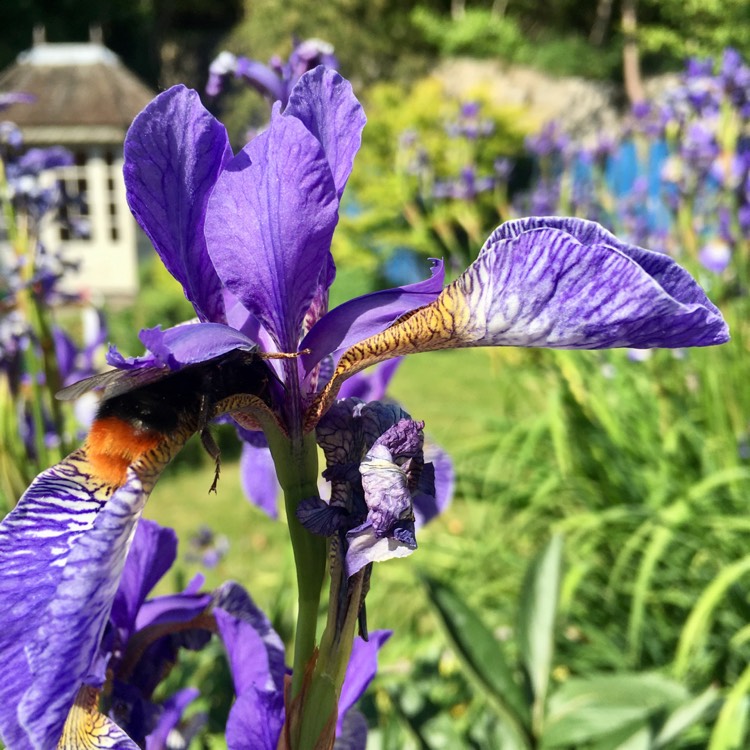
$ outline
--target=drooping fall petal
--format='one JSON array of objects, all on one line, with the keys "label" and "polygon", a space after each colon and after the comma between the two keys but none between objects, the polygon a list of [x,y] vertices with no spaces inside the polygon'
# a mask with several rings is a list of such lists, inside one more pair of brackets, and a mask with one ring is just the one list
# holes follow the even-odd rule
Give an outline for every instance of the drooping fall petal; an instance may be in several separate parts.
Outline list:
[{"label": "drooping fall petal", "polygon": [[20,750],[55,747],[82,682],[88,678],[98,682],[104,676],[90,673],[116,591],[133,532],[148,495],[138,477],[131,471],[125,484],[114,492],[86,474],[86,465],[79,452],[38,476],[0,527],[0,594],[7,612],[0,643],[0,658],[7,672],[0,688],[0,736],[9,747]]},{"label": "drooping fall petal", "polygon": [[487,346],[514,346],[577,349],[707,346],[727,342],[729,331],[720,313],[688,273],[667,256],[625,244],[595,223],[576,219],[529,219],[502,226],[492,234],[476,261],[432,302],[386,330],[356,344],[343,354],[331,380],[308,412],[307,425],[314,424],[327,407],[342,381],[367,366],[404,354],[452,348]]}]

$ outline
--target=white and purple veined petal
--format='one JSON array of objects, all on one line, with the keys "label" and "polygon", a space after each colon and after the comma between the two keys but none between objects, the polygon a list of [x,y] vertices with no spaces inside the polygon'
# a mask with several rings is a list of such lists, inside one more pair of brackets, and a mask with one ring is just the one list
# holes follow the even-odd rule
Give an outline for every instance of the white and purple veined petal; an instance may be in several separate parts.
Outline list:
[{"label": "white and purple veined petal", "polygon": [[[477,311],[483,311],[489,327],[490,345],[547,346],[557,348],[602,348],[625,347],[647,348],[715,345],[728,341],[728,330],[720,312],[689,273],[667,255],[647,250],[622,241],[595,222],[563,217],[533,217],[504,223],[490,235],[477,260],[464,275],[477,292]],[[482,289],[489,289],[493,299],[482,305],[478,299]]]},{"label": "white and purple veined petal", "polygon": [[433,301],[388,328],[354,345],[343,353],[330,380],[306,412],[305,426],[315,425],[329,407],[343,381],[366,367],[406,354],[453,348],[488,346],[513,346],[573,349],[685,347],[718,345],[729,340],[728,328],[721,314],[690,275],[668,256],[624,243],[596,223],[572,218],[534,217],[503,224],[491,234],[474,263]]},{"label": "white and purple veined petal", "polygon": [[39,475],[0,526],[0,596],[5,604],[0,656],[7,675],[0,688],[0,736],[7,745],[17,750],[37,750],[55,747],[80,687],[89,679],[96,685],[102,675],[92,673],[97,650],[107,621],[132,537],[147,496],[139,479],[130,471],[126,483],[110,496],[91,490],[79,464],[69,458]]}]

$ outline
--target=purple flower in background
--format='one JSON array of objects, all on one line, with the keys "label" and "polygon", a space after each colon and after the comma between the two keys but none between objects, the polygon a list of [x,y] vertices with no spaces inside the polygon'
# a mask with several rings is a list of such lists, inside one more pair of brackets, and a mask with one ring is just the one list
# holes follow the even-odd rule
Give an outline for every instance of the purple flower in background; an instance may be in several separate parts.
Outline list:
[{"label": "purple flower in background", "polygon": [[459,114],[457,119],[446,124],[446,132],[451,137],[463,137],[470,141],[474,141],[481,137],[491,136],[495,128],[494,123],[491,119],[485,118],[481,118],[481,103],[477,101],[463,102],[460,107]]},{"label": "purple flower in background", "polygon": [[186,555],[186,560],[193,562],[198,562],[208,568],[214,568],[224,558],[229,549],[229,541],[225,534],[216,535],[210,527],[203,525],[198,530],[189,540],[190,549]]},{"label": "purple flower in background", "polygon": [[321,40],[312,38],[296,44],[288,60],[284,62],[279,58],[273,58],[268,65],[243,57],[238,57],[227,51],[221,52],[215,60],[211,63],[206,91],[211,97],[221,93],[226,79],[231,75],[258,91],[272,103],[277,101],[281,102],[282,109],[286,107],[292,89],[302,75],[320,65],[333,69],[339,66],[332,45]]},{"label": "purple flower in background", "polygon": [[433,198],[442,199],[448,198],[458,200],[473,201],[479,193],[494,190],[496,180],[492,177],[477,177],[474,165],[468,165],[461,170],[457,178],[447,181],[436,181],[433,190]]},{"label": "purple flower in background", "polygon": [[[289,672],[285,665],[283,644],[267,617],[254,603],[244,590],[235,584],[226,586],[222,596],[217,600],[216,619],[220,635],[226,647],[237,698],[228,717],[226,732],[227,744],[230,750],[276,750],[284,722],[284,680]],[[354,738],[347,738],[347,726],[356,720],[357,713],[353,706],[365,691],[376,673],[378,651],[391,635],[390,631],[373,631],[368,642],[357,639],[353,647],[339,701],[339,719],[336,732],[338,738],[335,747],[339,750],[365,750],[366,729]]]},{"label": "purple flower in background", "polygon": [[533,155],[539,158],[562,157],[565,153],[570,143],[570,139],[561,129],[559,125],[556,121],[550,121],[544,125],[542,129],[538,134],[527,137],[525,143],[527,150]]},{"label": "purple flower in background", "polygon": [[705,243],[699,251],[699,260],[704,267],[713,273],[720,274],[726,269],[731,261],[732,255],[732,248],[726,241],[719,237],[715,237]]},{"label": "purple flower in background", "polygon": [[720,151],[715,134],[715,128],[704,122],[693,122],[688,126],[681,143],[681,154],[686,164],[702,176],[707,174],[711,168]]}]

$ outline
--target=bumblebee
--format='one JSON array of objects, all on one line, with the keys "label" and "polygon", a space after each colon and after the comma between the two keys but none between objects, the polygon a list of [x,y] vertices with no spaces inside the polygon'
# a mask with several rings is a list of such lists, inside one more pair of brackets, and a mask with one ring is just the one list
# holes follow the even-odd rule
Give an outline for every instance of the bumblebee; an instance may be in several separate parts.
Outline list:
[{"label": "bumblebee", "polygon": [[216,415],[216,407],[222,401],[241,394],[253,396],[268,404],[270,400],[269,383],[274,374],[256,351],[234,350],[207,361],[187,366],[176,371],[163,367],[149,367],[131,370],[113,370],[85,379],[63,389],[55,395],[59,400],[73,400],[89,392],[101,391],[102,399],[85,443],[86,456],[93,472],[99,479],[117,487],[124,483],[127,468],[143,456],[170,442],[184,442],[193,432],[200,432],[202,445],[215,462],[215,476],[209,491],[215,493],[220,471],[220,450],[207,425]]}]

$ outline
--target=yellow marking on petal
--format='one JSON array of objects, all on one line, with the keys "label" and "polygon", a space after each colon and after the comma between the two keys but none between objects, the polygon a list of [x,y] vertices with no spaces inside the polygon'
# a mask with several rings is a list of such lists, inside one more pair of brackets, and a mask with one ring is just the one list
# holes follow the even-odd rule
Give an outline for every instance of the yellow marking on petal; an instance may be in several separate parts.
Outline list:
[{"label": "yellow marking on petal", "polygon": [[477,327],[471,317],[481,314],[481,289],[475,289],[472,274],[465,274],[444,289],[432,303],[405,315],[388,328],[350,347],[342,356],[329,382],[312,403],[306,414],[304,428],[306,432],[312,429],[332,403],[345,380],[365,368],[395,357],[413,353],[469,346],[475,341]]},{"label": "yellow marking on petal", "polygon": [[74,704],[69,713],[60,739],[57,746],[57,750],[105,750],[116,747],[120,743],[129,738],[118,726],[98,710],[98,704],[100,691],[96,688],[89,686],[82,686],[78,693]]}]

